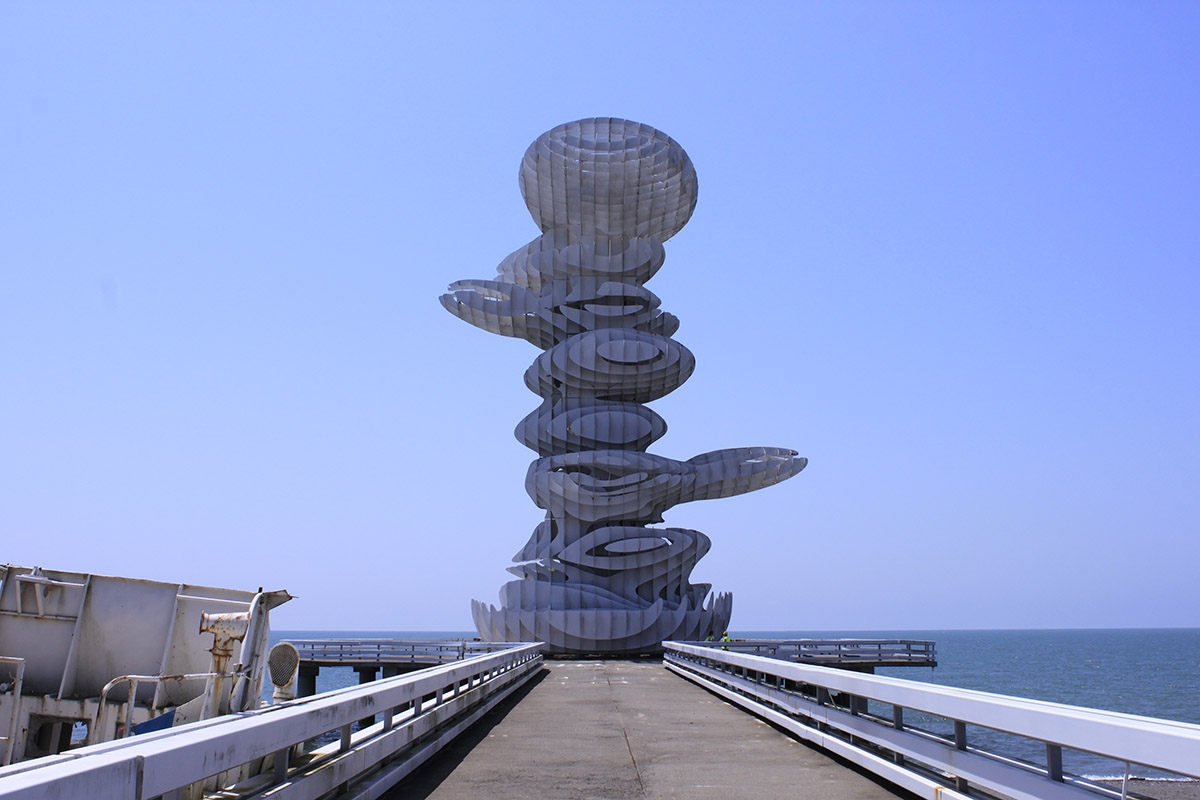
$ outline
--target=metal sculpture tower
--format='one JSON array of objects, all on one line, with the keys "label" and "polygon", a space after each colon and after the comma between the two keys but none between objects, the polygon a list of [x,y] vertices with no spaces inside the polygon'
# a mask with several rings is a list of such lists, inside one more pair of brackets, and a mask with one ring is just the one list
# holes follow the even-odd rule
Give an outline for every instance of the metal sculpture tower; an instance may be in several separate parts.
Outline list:
[{"label": "metal sculpture tower", "polygon": [[666,422],[645,404],[677,389],[695,369],[693,353],[672,338],[680,323],[644,285],[664,263],[663,243],[685,226],[697,200],[697,178],[689,157],[675,141],[650,126],[620,119],[596,118],[563,124],[542,135],[528,148],[520,167],[521,194],[543,234],[501,261],[496,280],[459,280],[440,299],[449,312],[488,332],[525,339],[544,351],[525,372],[525,383],[543,402],[515,428],[517,439],[539,454],[526,477],[526,490],[547,515],[508,569],[519,578],[502,587],[499,608],[473,600],[473,618],[482,637],[490,641],[542,641],[559,653],[635,653],[656,650],[664,639],[699,640],[723,632],[731,616],[732,596],[689,581],[692,568],[711,546],[703,532],[651,525],[676,503],[735,495],[778,483],[801,471],[807,462],[790,449],[759,447],[718,450],[682,462],[644,452],[666,432]]}]

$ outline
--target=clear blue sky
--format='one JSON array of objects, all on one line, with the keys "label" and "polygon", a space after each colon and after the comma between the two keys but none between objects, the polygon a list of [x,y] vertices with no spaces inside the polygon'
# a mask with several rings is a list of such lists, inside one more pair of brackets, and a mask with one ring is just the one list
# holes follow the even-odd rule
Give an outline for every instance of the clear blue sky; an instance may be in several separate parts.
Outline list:
[{"label": "clear blue sky", "polygon": [[680,460],[718,447],[789,446],[810,458],[808,470],[785,484],[745,496],[675,507],[666,522],[707,532],[714,546],[692,577],[735,594],[733,629],[880,629],[1200,625],[1200,80],[1200,5],[1193,3],[322,3],[177,4],[0,2],[0,562],[247,588],[286,588],[301,598],[276,612],[276,628],[469,629],[471,597],[494,602],[508,563],[543,515],[522,490],[529,452],[511,430],[539,401],[521,382],[535,347],[481,332],[447,315],[436,299],[452,280],[491,277],[499,260],[537,235],[516,188],[519,159],[537,134],[582,116],[625,116],[665,130],[688,150],[699,172],[700,203],[650,287],[683,323],[676,337],[698,356],[694,378],[654,406],[671,429],[651,450]]}]

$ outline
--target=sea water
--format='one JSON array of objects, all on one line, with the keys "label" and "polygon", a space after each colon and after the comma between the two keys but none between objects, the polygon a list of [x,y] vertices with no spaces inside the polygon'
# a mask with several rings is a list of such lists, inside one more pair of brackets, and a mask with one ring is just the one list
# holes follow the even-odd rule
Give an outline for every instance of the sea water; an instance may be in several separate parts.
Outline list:
[{"label": "sea water", "polygon": [[[1150,629],[879,631],[730,631],[734,639],[866,638],[934,640],[938,666],[881,668],[879,675],[1072,705],[1200,724],[1200,628],[1190,629]],[[968,743],[1038,764],[1045,763],[1044,745],[969,725]],[[390,632],[279,631],[272,640],[335,638],[475,638],[472,631]],[[1066,772],[1096,778],[1120,778],[1126,765],[1086,753],[1064,750],[1063,765]],[[351,668],[321,669],[317,689],[321,692],[354,684],[357,677]],[[905,722],[951,736],[948,723],[907,711]],[[1140,765],[1130,765],[1134,777],[1165,777]]]}]

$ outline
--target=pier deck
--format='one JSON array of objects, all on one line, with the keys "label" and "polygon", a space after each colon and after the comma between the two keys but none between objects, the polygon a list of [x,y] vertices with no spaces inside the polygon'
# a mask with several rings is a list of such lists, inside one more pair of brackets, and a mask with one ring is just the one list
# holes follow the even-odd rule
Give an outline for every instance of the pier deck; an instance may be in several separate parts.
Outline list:
[{"label": "pier deck", "polygon": [[775,798],[819,797],[831,800],[892,800],[901,796],[797,741],[664,668],[658,661],[596,661],[548,661],[541,677],[518,702],[507,701],[388,794],[384,798],[435,798],[676,798],[724,800],[737,796],[768,800]]}]

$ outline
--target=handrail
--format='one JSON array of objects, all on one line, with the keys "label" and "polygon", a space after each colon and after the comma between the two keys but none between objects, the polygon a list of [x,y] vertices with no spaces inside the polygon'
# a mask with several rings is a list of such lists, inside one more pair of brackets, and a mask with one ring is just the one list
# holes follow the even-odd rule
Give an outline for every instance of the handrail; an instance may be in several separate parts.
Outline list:
[{"label": "handrail", "polygon": [[[239,769],[264,759],[261,774],[249,780],[257,792],[287,782],[287,796],[316,796],[377,771],[381,774],[365,778],[381,791],[401,778],[535,673],[542,660],[540,644],[524,644],[454,663],[272,706],[70,751],[42,767],[25,764],[0,770],[0,796],[17,800],[46,800],[59,797],[87,797],[101,800],[157,797],[225,774],[231,780],[242,780]],[[329,732],[339,732],[339,741],[297,759],[292,757],[305,743]],[[354,722],[382,713],[383,720],[355,732]]]},{"label": "handrail", "polygon": [[920,666],[936,666],[936,642],[926,640],[841,638],[837,639],[740,639],[700,642],[680,642],[700,646],[719,647],[726,651],[750,653],[791,660],[812,661],[835,661],[844,662],[867,661]]},{"label": "handrail", "polygon": [[[948,781],[961,791],[969,782],[1006,797],[1034,800],[1122,795],[1062,771],[1062,749],[1081,751],[1200,779],[1200,725],[1150,718],[858,673],[666,641],[665,663],[670,669],[816,743],[926,797],[966,797],[943,785]],[[1045,747],[1045,764],[1034,764],[972,746],[967,737],[967,725],[983,727],[1031,740]],[[912,709],[953,722],[953,739],[905,725],[904,711]],[[868,714],[867,700],[891,706],[891,717]]]},{"label": "handrail", "polygon": [[[213,677],[232,677],[237,673],[224,673],[207,672],[173,675],[123,675],[112,679],[102,688],[94,713],[90,721],[93,726],[99,726],[101,717],[109,703],[109,693],[122,683],[129,683],[126,701],[117,704],[125,708],[124,729],[120,739],[133,735],[133,720],[137,691],[142,683],[151,683],[157,685],[163,682],[207,679]],[[153,713],[154,707],[152,703],[149,707]]]},{"label": "handrail", "polygon": [[377,639],[330,639],[286,640],[296,648],[301,661],[331,663],[445,663],[463,659],[469,654],[492,652],[508,648],[512,644],[465,640],[425,639],[400,639],[381,638]]}]

